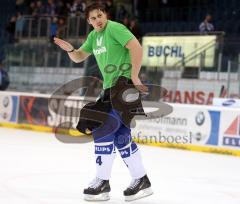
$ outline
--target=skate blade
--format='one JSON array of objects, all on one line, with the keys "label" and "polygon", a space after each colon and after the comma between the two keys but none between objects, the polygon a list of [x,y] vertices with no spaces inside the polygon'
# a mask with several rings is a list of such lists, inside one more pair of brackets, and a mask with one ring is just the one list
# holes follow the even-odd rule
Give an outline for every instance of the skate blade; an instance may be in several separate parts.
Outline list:
[{"label": "skate blade", "polygon": [[131,201],[137,200],[151,195],[153,194],[153,193],[152,189],[150,187],[145,189],[144,189],[140,191],[136,194],[131,196],[125,196],[125,201],[128,201],[126,202]]},{"label": "skate blade", "polygon": [[103,194],[96,195],[84,194],[84,200],[89,201],[106,201],[110,199],[109,193],[101,193]]}]

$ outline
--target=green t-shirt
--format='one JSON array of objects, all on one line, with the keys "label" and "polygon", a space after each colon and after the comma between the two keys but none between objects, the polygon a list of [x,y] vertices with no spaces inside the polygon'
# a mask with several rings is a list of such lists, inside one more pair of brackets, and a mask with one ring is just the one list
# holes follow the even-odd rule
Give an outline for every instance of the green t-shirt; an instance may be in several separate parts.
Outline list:
[{"label": "green t-shirt", "polygon": [[125,26],[119,23],[108,20],[106,27],[102,31],[98,32],[94,30],[89,33],[87,39],[81,47],[81,49],[88,53],[93,53],[95,57],[100,70],[103,77],[103,89],[109,88],[113,86],[116,80],[120,76],[124,76],[131,79],[131,62],[129,50],[125,46],[127,42],[135,37]]}]

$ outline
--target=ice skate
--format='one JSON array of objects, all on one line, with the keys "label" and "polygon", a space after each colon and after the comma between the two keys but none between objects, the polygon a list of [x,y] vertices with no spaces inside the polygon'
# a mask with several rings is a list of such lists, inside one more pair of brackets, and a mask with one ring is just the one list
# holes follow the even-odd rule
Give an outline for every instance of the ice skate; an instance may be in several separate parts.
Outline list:
[{"label": "ice skate", "polygon": [[84,199],[87,201],[105,201],[110,199],[109,194],[110,190],[109,180],[104,180],[97,178],[95,178],[90,184],[88,188],[84,189]]},{"label": "ice skate", "polygon": [[146,174],[144,177],[138,179],[134,179],[131,183],[129,187],[124,191],[125,201],[131,201],[139,199],[144,197],[149,196],[153,194],[153,192],[151,188],[151,184]]}]

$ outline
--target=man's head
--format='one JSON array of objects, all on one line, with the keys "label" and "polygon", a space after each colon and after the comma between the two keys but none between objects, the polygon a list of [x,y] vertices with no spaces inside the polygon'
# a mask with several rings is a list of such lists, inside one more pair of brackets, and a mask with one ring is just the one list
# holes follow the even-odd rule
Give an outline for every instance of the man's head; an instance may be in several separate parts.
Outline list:
[{"label": "man's head", "polygon": [[42,7],[42,1],[38,0],[36,3],[36,5],[38,8]]},{"label": "man's head", "polygon": [[209,14],[207,14],[205,18],[206,21],[209,22],[212,20],[212,16]]},{"label": "man's head", "polygon": [[146,81],[147,79],[147,75],[145,73],[141,73],[140,76],[141,81]]},{"label": "man's head", "polygon": [[132,28],[136,26],[137,24],[137,17],[136,19],[135,17],[131,19],[130,24],[131,29]]},{"label": "man's head", "polygon": [[97,3],[95,3],[88,6],[85,11],[86,18],[89,24],[93,26],[93,27],[97,32],[103,30],[105,27],[107,23],[107,14],[105,8],[105,6]]}]

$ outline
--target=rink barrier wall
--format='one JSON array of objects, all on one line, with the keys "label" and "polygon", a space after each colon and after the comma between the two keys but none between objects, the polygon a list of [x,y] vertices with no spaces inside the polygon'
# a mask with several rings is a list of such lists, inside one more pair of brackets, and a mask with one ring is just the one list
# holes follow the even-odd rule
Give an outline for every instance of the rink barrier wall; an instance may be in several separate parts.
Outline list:
[{"label": "rink barrier wall", "polygon": [[[56,128],[52,127],[42,126],[38,125],[24,124],[18,124],[12,123],[0,122],[0,127],[16,129],[20,129],[34,131],[49,133],[54,133],[56,132]],[[58,133],[64,134],[68,134],[69,136],[79,137],[77,136],[86,136],[75,129],[69,129],[71,130],[65,129],[59,129],[58,127]],[[69,131],[71,134],[69,135]]]},{"label": "rink barrier wall", "polygon": [[[240,158],[240,151],[236,150],[230,150],[222,148],[220,150],[219,148],[207,147],[191,145],[170,144],[164,143],[158,143],[152,144],[149,140],[146,144],[146,142],[142,140],[133,140],[136,142],[140,144],[156,147],[170,148],[174,148],[178,149],[194,151],[198,152],[215,153],[228,155],[235,156],[239,156]],[[54,128],[44,126],[32,125],[26,124],[22,124],[4,123],[0,123],[0,127],[11,128],[21,129],[26,130],[42,132],[50,133],[54,133]],[[76,130],[72,129],[71,132],[72,133],[71,136],[85,136]],[[60,131],[63,135],[65,133],[67,134],[69,132],[63,129]]]},{"label": "rink barrier wall", "polygon": [[[159,147],[164,147],[181,149],[195,151],[218,153],[236,156],[240,156],[240,137],[239,133],[240,115],[240,109],[236,108],[222,107],[218,107],[199,105],[170,104],[173,108],[173,112],[167,116],[157,119],[146,120],[140,121],[136,121],[136,127],[132,129],[133,140],[141,144]],[[72,127],[76,127],[79,115],[75,113],[69,117],[64,117],[57,113],[50,111],[48,105],[48,100],[51,95],[41,94],[36,94],[9,92],[0,92],[0,127],[15,128],[44,132],[59,133],[77,137],[83,135],[73,128],[65,128],[60,125],[63,122],[71,122]],[[80,108],[84,105],[82,97],[70,97],[63,103],[68,107],[76,107]],[[167,138],[174,142],[158,140],[151,142],[153,137],[160,139]],[[56,110],[63,99],[56,99]],[[177,139],[182,139],[181,143],[176,143]],[[88,101],[94,100],[89,98]],[[186,143],[182,141],[186,140]]]},{"label": "rink barrier wall", "polygon": [[177,149],[187,150],[197,152],[213,153],[220,154],[235,156],[236,156],[240,157],[240,152],[239,150],[235,150],[223,148],[211,147],[207,146],[189,145],[177,144],[159,143],[153,143],[155,144],[148,142],[150,143],[143,142],[143,140],[133,140],[139,144],[141,144],[154,147],[159,147]]}]

